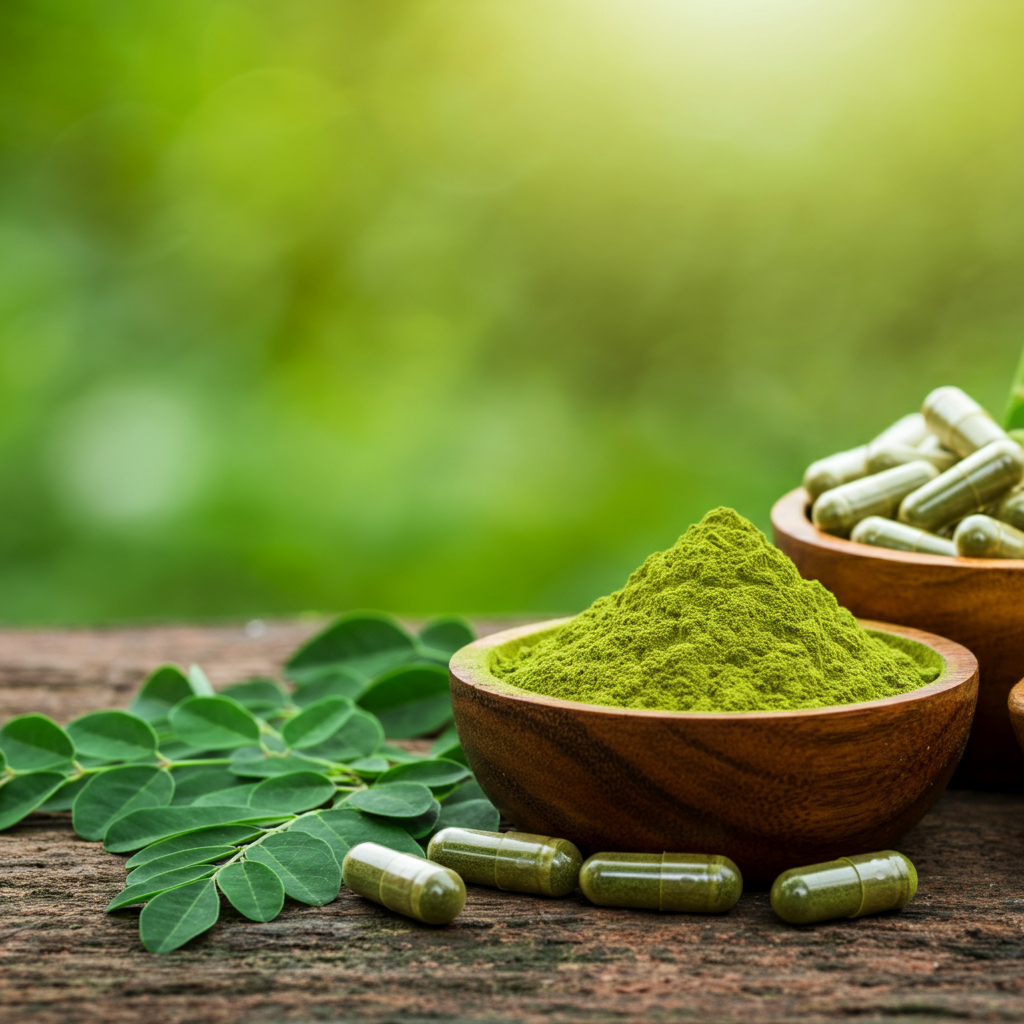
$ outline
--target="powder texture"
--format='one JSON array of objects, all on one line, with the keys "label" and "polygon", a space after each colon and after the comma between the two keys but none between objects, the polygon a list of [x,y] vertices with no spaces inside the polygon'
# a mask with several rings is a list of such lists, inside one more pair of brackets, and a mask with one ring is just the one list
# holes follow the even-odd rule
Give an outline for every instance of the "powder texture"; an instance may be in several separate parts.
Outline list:
[{"label": "powder texture", "polygon": [[935,657],[927,666],[865,631],[820,583],[803,579],[790,559],[771,544],[755,526],[730,508],[719,508],[710,512],[666,551],[650,555],[618,592],[602,598],[567,624],[532,645],[493,655],[492,672],[504,681],[529,691],[590,704],[679,711],[734,711],[788,710],[867,701],[904,693],[935,679],[940,674]]}]

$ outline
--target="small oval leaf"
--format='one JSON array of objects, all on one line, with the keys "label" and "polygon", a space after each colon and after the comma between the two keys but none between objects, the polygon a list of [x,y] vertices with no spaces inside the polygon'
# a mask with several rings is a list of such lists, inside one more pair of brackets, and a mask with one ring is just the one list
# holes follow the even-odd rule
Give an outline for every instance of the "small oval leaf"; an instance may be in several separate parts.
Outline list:
[{"label": "small oval leaf", "polygon": [[288,831],[270,835],[261,843],[250,848],[246,855],[248,860],[263,863],[280,878],[286,894],[299,901],[318,906],[328,903],[337,897],[341,884],[341,871],[329,844],[307,833]]},{"label": "small oval leaf", "polygon": [[75,753],[74,745],[69,735],[56,723],[43,714],[29,713],[10,719],[0,730],[0,745],[9,767],[18,771],[40,771],[69,764]]},{"label": "small oval leaf", "polygon": [[40,806],[64,784],[67,777],[61,772],[39,772],[17,776],[0,784],[0,830],[8,829]]},{"label": "small oval leaf", "polygon": [[260,811],[280,811],[286,813],[297,814],[322,805],[335,795],[335,787],[331,780],[322,774],[310,771],[299,771],[272,777],[256,785],[249,797],[249,806]]},{"label": "small oval leaf", "polygon": [[383,726],[386,736],[397,739],[412,738],[429,734],[449,723],[452,717],[448,672],[440,666],[412,665],[398,668],[378,678],[358,699],[359,705],[376,716]]},{"label": "small oval leaf", "polygon": [[409,782],[397,782],[392,784],[354,792],[345,800],[345,806],[390,818],[412,818],[428,812],[436,802],[429,788],[421,783]]},{"label": "small oval leaf", "polygon": [[285,668],[288,677],[300,682],[318,669],[328,665],[341,665],[359,677],[369,679],[415,657],[415,644],[410,634],[392,617],[379,612],[354,612],[343,616],[305,643],[292,655]]},{"label": "small oval leaf", "polygon": [[169,771],[156,766],[126,765],[95,774],[75,799],[72,809],[72,822],[76,832],[84,839],[95,841],[101,840],[112,823],[130,812],[145,808],[163,807],[169,804],[174,792],[174,783]]},{"label": "small oval leaf", "polygon": [[249,919],[261,922],[270,921],[277,917],[283,906],[285,892],[282,882],[274,871],[266,865],[257,861],[241,861],[221,869],[217,875],[217,884],[235,909]]},{"label": "small oval leaf", "polygon": [[157,668],[148,676],[129,706],[129,711],[151,723],[165,722],[172,708],[181,701],[195,694],[192,685],[178,665],[168,664]]},{"label": "small oval leaf", "polygon": [[292,748],[301,749],[312,747],[328,739],[344,725],[354,712],[354,704],[349,698],[337,696],[328,696],[310,704],[296,716],[285,723],[281,729],[281,734],[286,743]]},{"label": "small oval leaf", "polygon": [[216,922],[219,915],[220,905],[215,882],[211,879],[194,882],[162,893],[147,903],[140,916],[140,936],[147,950],[153,953],[165,953],[177,948],[209,928]]},{"label": "small oval leaf", "polygon": [[157,736],[151,725],[142,718],[124,711],[112,710],[91,713],[71,721],[65,728],[80,754],[108,761],[130,761],[152,756],[157,749]]},{"label": "small oval leaf", "polygon": [[131,871],[126,880],[126,886],[135,885],[149,880],[156,876],[173,870],[207,863],[228,858],[236,852],[234,846],[211,846],[179,851],[150,861]]},{"label": "small oval leaf", "polygon": [[378,785],[387,785],[399,782],[419,782],[434,790],[444,789],[457,784],[472,776],[468,768],[456,762],[442,759],[435,759],[397,765],[381,775],[377,781]]},{"label": "small oval leaf", "polygon": [[136,884],[129,884],[105,907],[105,912],[111,912],[128,906],[146,901],[162,892],[213,874],[216,868],[209,864],[198,864],[167,871],[153,876]]},{"label": "small oval leaf", "polygon": [[184,700],[170,712],[170,725],[183,741],[199,748],[214,750],[232,749],[258,742],[260,735],[260,725],[252,713],[230,698],[220,697],[196,696]]}]

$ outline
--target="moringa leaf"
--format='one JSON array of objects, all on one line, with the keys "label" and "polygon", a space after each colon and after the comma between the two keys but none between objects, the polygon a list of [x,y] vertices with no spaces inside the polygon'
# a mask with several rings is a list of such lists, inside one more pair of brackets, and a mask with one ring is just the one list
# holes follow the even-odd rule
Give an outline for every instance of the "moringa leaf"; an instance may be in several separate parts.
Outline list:
[{"label": "moringa leaf", "polygon": [[89,781],[92,776],[82,776],[78,777],[66,777],[67,781],[35,809],[42,812],[61,812],[70,811],[77,796]]},{"label": "moringa leaf", "polygon": [[311,759],[299,754],[253,758],[234,761],[228,770],[236,776],[256,778],[266,778],[298,771],[319,771],[324,767],[319,761]]},{"label": "moringa leaf", "polygon": [[252,713],[230,698],[215,696],[195,696],[180,702],[170,713],[170,725],[186,743],[214,750],[225,750],[258,742],[260,737],[260,725]]},{"label": "moringa leaf", "polygon": [[476,639],[475,631],[467,620],[459,616],[442,616],[429,621],[420,631],[417,637],[419,645],[436,650],[447,656],[445,662],[457,651]]},{"label": "moringa leaf", "polygon": [[113,822],[104,836],[104,848],[110,852],[126,852],[139,850],[161,840],[208,826],[232,824],[258,825],[278,823],[287,815],[267,814],[232,806],[176,807],[150,808],[134,811]]},{"label": "moringa leaf", "polygon": [[497,831],[500,823],[500,815],[496,808],[485,798],[458,802],[454,804],[442,803],[439,816],[435,826],[436,831],[451,826],[494,832]]},{"label": "moringa leaf", "polygon": [[367,686],[367,679],[350,671],[339,665],[332,665],[307,672],[291,697],[293,704],[303,707],[327,696],[342,696],[355,700]]},{"label": "moringa leaf", "polygon": [[375,753],[384,740],[384,730],[378,719],[373,715],[357,707],[341,727],[329,738],[313,747],[303,749],[307,756],[321,758],[339,763],[346,763],[354,758],[369,756]]},{"label": "moringa leaf", "polygon": [[327,841],[334,851],[340,863],[348,849],[362,842],[373,842],[397,851],[422,856],[422,849],[406,831],[397,825],[384,820],[374,818],[351,809],[334,809],[317,812],[298,819],[290,826],[289,831],[305,831]]},{"label": "moringa leaf", "polygon": [[325,775],[310,771],[301,771],[271,777],[256,785],[249,797],[249,806],[259,811],[278,811],[295,814],[318,807],[335,796],[335,786]]},{"label": "moringa leaf", "polygon": [[276,873],[264,863],[246,860],[226,866],[217,873],[217,884],[235,909],[249,919],[261,922],[270,921],[277,917],[283,907],[285,892],[282,882]]},{"label": "moringa leaf", "polygon": [[401,739],[426,735],[435,731],[450,722],[452,717],[448,672],[439,666],[421,665],[407,665],[395,669],[378,678],[358,699],[359,705],[379,718],[387,737]]},{"label": "moringa leaf", "polygon": [[398,782],[419,782],[434,790],[446,789],[471,777],[471,773],[468,768],[455,762],[441,759],[433,759],[395,766],[378,777],[376,785],[389,785]]},{"label": "moringa leaf", "polygon": [[237,844],[256,838],[262,830],[248,825],[214,825],[179,833],[170,838],[151,844],[132,856],[126,863],[126,868],[132,869],[156,859],[183,851],[197,848]]},{"label": "moringa leaf", "polygon": [[292,748],[300,749],[313,747],[328,739],[341,728],[354,712],[354,704],[349,698],[337,696],[328,696],[310,704],[296,716],[285,723],[281,729],[282,738]]},{"label": "moringa leaf", "polygon": [[8,767],[20,772],[42,771],[60,766],[69,766],[76,750],[69,735],[56,723],[46,716],[34,712],[9,719],[0,731],[0,749],[4,753]]},{"label": "moringa leaf", "polygon": [[169,804],[174,792],[174,781],[169,771],[156,766],[124,765],[94,775],[75,799],[72,809],[72,821],[74,829],[82,838],[93,841],[101,840],[112,823],[127,814],[140,809],[163,807]]},{"label": "moringa leaf", "polygon": [[172,776],[175,781],[175,791],[171,803],[176,806],[190,804],[203,795],[226,789],[238,784],[238,777],[226,768],[217,766],[192,766],[172,770]]},{"label": "moringa leaf", "polygon": [[222,845],[183,850],[160,857],[141,865],[129,873],[126,880],[126,885],[137,885],[165,872],[228,858],[236,852],[234,847]]},{"label": "moringa leaf", "polygon": [[331,902],[337,897],[341,884],[341,870],[331,848],[326,842],[307,833],[286,831],[270,835],[262,843],[252,846],[246,853],[247,859],[265,864],[280,878],[286,894],[301,902],[318,906]]},{"label": "moringa leaf", "polygon": [[193,663],[190,667],[188,675],[188,679],[194,693],[201,696],[213,696],[215,691],[209,679],[203,669],[197,664]]},{"label": "moringa leaf", "polygon": [[190,805],[194,807],[215,806],[232,806],[242,808],[248,808],[250,795],[259,783],[250,783],[246,784],[236,777],[234,785],[218,791],[208,793],[198,797]]},{"label": "moringa leaf", "polygon": [[285,706],[288,702],[288,696],[280,685],[274,680],[269,678],[257,677],[227,686],[220,691],[220,695],[230,697],[255,714],[265,716]]},{"label": "moringa leaf", "polygon": [[108,761],[131,761],[153,756],[157,748],[157,736],[151,725],[142,718],[124,711],[112,710],[91,713],[69,722],[66,729],[79,754]]},{"label": "moringa leaf", "polygon": [[391,616],[377,612],[355,612],[343,616],[305,643],[294,653],[285,666],[286,675],[300,684],[325,666],[339,665],[356,675],[367,680],[417,657],[415,645],[410,634]]},{"label": "moringa leaf", "polygon": [[220,905],[215,882],[211,879],[193,882],[160,894],[148,903],[140,916],[140,936],[147,950],[154,953],[165,953],[177,948],[209,928],[216,922],[219,915]]},{"label": "moringa leaf", "polygon": [[67,777],[63,773],[47,771],[20,775],[0,783],[0,831],[9,828],[38,808],[65,783]]},{"label": "moringa leaf", "polygon": [[413,818],[428,812],[436,802],[429,788],[425,784],[414,782],[396,782],[389,785],[355,791],[344,800],[345,806],[390,818]]},{"label": "moringa leaf", "polygon": [[414,763],[422,760],[429,759],[425,755],[419,754],[391,744],[384,743],[378,749],[377,753],[381,756],[392,762],[401,764],[408,763]]},{"label": "moringa leaf", "polygon": [[441,802],[446,805],[478,799],[487,799],[486,795],[475,779],[471,778],[463,784],[457,787],[451,794],[444,797]]},{"label": "moringa leaf", "polygon": [[197,694],[190,681],[177,665],[167,664],[157,668],[147,677],[139,691],[129,706],[130,712],[153,724],[165,722],[172,708],[181,701]]},{"label": "moringa leaf", "polygon": [[107,913],[138,903],[144,902],[164,891],[196,880],[212,874],[217,868],[207,863],[178,868],[155,875],[136,884],[129,884],[116,896],[110,901],[105,909]]},{"label": "moringa leaf", "polygon": [[435,830],[440,816],[441,804],[435,801],[429,809],[422,814],[407,818],[389,818],[388,821],[399,826],[415,839],[428,836]]},{"label": "moringa leaf", "polygon": [[372,756],[354,759],[348,763],[348,767],[364,778],[375,778],[388,770],[390,766],[386,758],[378,756]]}]

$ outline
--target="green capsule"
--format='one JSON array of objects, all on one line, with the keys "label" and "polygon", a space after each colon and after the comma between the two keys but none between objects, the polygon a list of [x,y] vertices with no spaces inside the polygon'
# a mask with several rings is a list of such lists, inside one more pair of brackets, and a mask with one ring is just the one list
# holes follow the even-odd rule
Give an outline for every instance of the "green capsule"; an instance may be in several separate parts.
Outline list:
[{"label": "green capsule", "polygon": [[954,541],[958,554],[964,557],[989,558],[1006,558],[1019,559],[1024,558],[1024,532],[1006,523],[982,514],[967,516],[959,525],[954,535]]},{"label": "green capsule", "polygon": [[1008,438],[990,444],[968,456],[948,470],[910,494],[901,502],[897,519],[909,525],[933,532],[952,521],[977,510],[999,497],[1019,482],[1024,474],[1024,449]]},{"label": "green capsule", "polygon": [[520,832],[498,833],[449,826],[437,833],[430,841],[427,855],[430,860],[449,868],[470,883],[492,886],[505,890],[561,897],[573,891],[576,887],[583,858],[576,846],[567,840]]},{"label": "green capsule", "polygon": [[887,850],[791,869],[780,874],[773,883],[770,896],[772,908],[779,917],[790,924],[803,924],[839,918],[853,918],[901,908],[915,895],[918,881],[916,869],[910,860],[898,852]]},{"label": "green capsule", "polygon": [[965,457],[993,442],[1007,439],[1007,435],[980,405],[957,387],[945,386],[933,390],[924,401],[922,412],[930,430],[938,436],[943,446],[957,454]]},{"label": "green capsule", "polygon": [[868,459],[872,450],[890,445],[916,445],[927,436],[927,427],[920,412],[906,415],[889,427],[868,444],[849,450],[840,452],[816,461],[809,466],[803,478],[803,486],[813,500],[823,493],[850,481],[863,477],[869,473]]},{"label": "green capsule", "polygon": [[363,842],[351,848],[345,856],[342,866],[343,882],[353,891],[394,911],[429,924],[447,924],[459,914],[465,904],[466,892],[462,879],[454,872],[423,858],[395,851],[372,842]]},{"label": "green capsule", "polygon": [[580,873],[580,886],[589,900],[598,905],[680,912],[721,913],[730,909],[742,894],[742,877],[737,866],[727,856],[667,853],[659,854],[617,853],[603,852],[591,856],[584,864]]},{"label": "green capsule", "polygon": [[958,554],[956,545],[950,540],[895,521],[877,516],[871,516],[858,523],[851,533],[851,540],[861,543],[898,550],[933,554],[954,557]]},{"label": "green capsule", "polygon": [[938,470],[928,462],[919,460],[895,467],[877,474],[841,485],[819,496],[812,507],[812,520],[819,530],[846,537],[857,523],[870,516],[892,517],[904,498],[938,476]]},{"label": "green capsule", "polygon": [[888,444],[877,448],[871,445],[868,456],[867,465],[869,474],[873,474],[914,461],[923,460],[931,463],[939,472],[943,472],[959,461],[959,457],[941,447],[934,435],[930,435],[937,443],[915,447],[910,445]]},{"label": "green capsule", "polygon": [[1024,530],[1024,486],[1018,485],[991,506],[985,510],[991,516],[1009,524],[1019,530]]}]

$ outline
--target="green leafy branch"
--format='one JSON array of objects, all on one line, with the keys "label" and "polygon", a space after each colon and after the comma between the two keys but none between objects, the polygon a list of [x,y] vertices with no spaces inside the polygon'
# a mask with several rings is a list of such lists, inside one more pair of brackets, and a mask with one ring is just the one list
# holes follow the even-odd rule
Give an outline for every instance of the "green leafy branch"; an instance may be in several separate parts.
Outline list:
[{"label": "green leafy branch", "polygon": [[[445,666],[452,652],[474,638],[468,626],[459,619],[436,620],[414,637],[392,618],[375,612],[344,616],[295,652],[284,669],[293,689],[269,678],[247,679],[215,694],[202,669],[161,665],[147,679],[127,710],[94,711],[62,727],[42,714],[19,715],[0,728],[0,829],[12,826],[34,810],[70,810],[75,832],[115,853],[131,853],[125,887],[106,908],[112,912],[143,903],[139,932],[147,950],[167,953],[212,926],[220,916],[222,895],[239,913],[255,921],[269,921],[281,912],[286,897],[317,906],[335,899],[341,886],[340,864],[350,846],[366,840],[420,856],[432,833],[449,825],[496,829],[499,815],[472,778],[452,725]],[[427,758],[385,742],[439,733]]]}]

